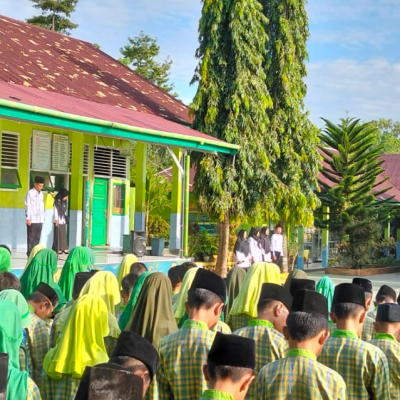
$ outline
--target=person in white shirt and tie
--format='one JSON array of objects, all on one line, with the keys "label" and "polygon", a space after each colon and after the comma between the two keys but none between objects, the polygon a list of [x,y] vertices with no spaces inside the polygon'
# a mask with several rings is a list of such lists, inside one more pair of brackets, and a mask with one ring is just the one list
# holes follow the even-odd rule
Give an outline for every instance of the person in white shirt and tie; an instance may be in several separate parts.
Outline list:
[{"label": "person in white shirt and tie", "polygon": [[34,187],[30,189],[25,197],[26,214],[27,236],[27,256],[29,256],[33,247],[39,244],[41,235],[42,228],[44,221],[45,213],[44,204],[44,200],[42,191],[44,184],[44,178],[40,176],[35,177]]},{"label": "person in white shirt and tie", "polygon": [[272,235],[271,240],[271,250],[272,258],[273,262],[279,266],[280,266],[281,258],[283,254],[283,241],[282,228],[279,224],[275,226],[275,233]]}]

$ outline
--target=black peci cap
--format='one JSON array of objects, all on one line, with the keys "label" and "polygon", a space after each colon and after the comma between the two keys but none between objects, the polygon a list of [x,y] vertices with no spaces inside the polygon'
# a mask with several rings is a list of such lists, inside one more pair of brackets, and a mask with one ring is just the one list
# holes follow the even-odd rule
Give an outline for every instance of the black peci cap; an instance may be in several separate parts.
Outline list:
[{"label": "black peci cap", "polygon": [[217,331],[215,338],[208,355],[208,359],[212,361],[216,365],[220,365],[253,369],[256,367],[255,358],[255,340],[232,334],[224,334]]},{"label": "black peci cap", "polygon": [[34,184],[35,183],[40,184],[44,184],[44,182],[45,182],[43,177],[41,176],[35,176]]},{"label": "black peci cap", "polygon": [[59,302],[59,298],[54,288],[53,288],[49,285],[43,282],[41,282],[35,291],[40,293],[50,300],[51,303],[53,308],[56,308]]},{"label": "black peci cap", "polygon": [[297,279],[293,278],[290,285],[290,293],[293,297],[294,296],[297,290],[305,290],[303,289],[311,290],[315,291],[315,282],[314,280],[304,279]]},{"label": "black peci cap", "polygon": [[336,286],[335,289],[332,304],[332,306],[343,303],[350,303],[357,304],[365,308],[366,307],[365,302],[365,290],[360,286],[356,284],[348,283],[343,283]]},{"label": "black peci cap", "polygon": [[79,297],[79,295],[82,289],[88,280],[98,272],[98,270],[92,270],[88,272],[79,272],[75,274],[74,282],[73,291],[72,297],[75,298]]},{"label": "black peci cap", "polygon": [[134,358],[144,363],[148,369],[151,380],[152,380],[157,371],[159,364],[159,359],[158,352],[151,343],[137,333],[129,331],[122,331],[118,339],[116,346],[112,354],[112,357],[124,356]]},{"label": "black peci cap", "polygon": [[293,298],[289,291],[288,291],[282,286],[277,284],[269,283],[264,283],[262,286],[260,295],[258,303],[259,305],[266,300],[271,299],[278,301],[284,304],[288,310],[290,310],[292,303]]},{"label": "black peci cap", "polygon": [[387,285],[382,285],[378,291],[376,297],[382,296],[383,297],[389,297],[395,302],[397,297],[396,292],[394,289]]},{"label": "black peci cap", "polygon": [[400,321],[400,305],[392,303],[386,303],[378,306],[376,317],[376,321],[379,322],[394,322],[399,323]]},{"label": "black peci cap", "polygon": [[356,285],[361,286],[364,290],[364,291],[372,294],[373,292],[373,288],[372,283],[370,280],[363,278],[353,278],[353,279],[352,283]]},{"label": "black peci cap", "polygon": [[227,289],[225,281],[218,275],[210,271],[203,269],[199,269],[196,273],[195,277],[190,288],[191,289],[205,289],[210,291],[216,294],[221,298],[224,304],[226,301],[227,293]]},{"label": "black peci cap", "polygon": [[328,320],[328,303],[326,298],[321,294],[312,290],[302,289],[295,292],[292,305],[290,312],[302,312],[314,314],[322,316]]}]

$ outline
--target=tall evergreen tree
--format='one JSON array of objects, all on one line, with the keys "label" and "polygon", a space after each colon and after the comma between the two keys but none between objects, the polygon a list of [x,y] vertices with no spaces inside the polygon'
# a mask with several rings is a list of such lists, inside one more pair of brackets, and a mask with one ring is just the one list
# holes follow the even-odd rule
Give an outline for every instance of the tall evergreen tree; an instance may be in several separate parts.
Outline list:
[{"label": "tall evergreen tree", "polygon": [[218,253],[217,270],[221,275],[225,275],[229,240],[229,218],[241,217],[249,213],[256,212],[259,207],[265,205],[268,199],[269,191],[274,189],[276,180],[270,170],[270,164],[274,162],[276,148],[273,138],[268,132],[269,121],[266,109],[272,106],[263,69],[263,58],[265,54],[267,37],[264,28],[267,22],[262,12],[262,8],[257,0],[203,0],[203,6],[199,29],[200,45],[195,55],[200,61],[192,81],[199,84],[191,109],[195,120],[193,124],[194,128],[228,142],[240,145],[240,149],[235,159],[231,156],[203,154],[196,159],[197,172],[195,180],[195,191],[202,209],[219,219],[219,234],[220,240]]},{"label": "tall evergreen tree", "polygon": [[128,37],[129,44],[121,48],[120,51],[123,56],[119,61],[133,70],[143,77],[149,80],[164,90],[176,97],[178,97],[177,93],[173,93],[174,85],[169,82],[170,69],[173,62],[169,57],[164,62],[157,62],[156,59],[159,55],[160,47],[155,39],[141,31],[139,35],[133,38]]},{"label": "tall evergreen tree", "polygon": [[380,186],[389,178],[378,178],[379,174],[383,172],[382,162],[377,159],[381,153],[381,146],[376,144],[377,127],[370,123],[361,124],[359,120],[346,118],[338,126],[324,119],[326,125],[321,140],[320,148],[323,153],[323,167],[321,174],[326,179],[321,179],[320,184],[322,190],[320,194],[322,204],[329,207],[329,220],[324,222],[320,220],[318,222],[321,227],[328,226],[331,231],[336,232],[342,240],[346,234],[348,238],[346,252],[350,254],[352,265],[357,266],[363,264],[365,259],[369,257],[370,250],[380,235],[379,225],[383,220],[387,220],[388,216],[392,211],[392,207],[389,202],[391,198],[387,196],[385,200],[376,200],[390,189],[389,185]]},{"label": "tall evergreen tree", "polygon": [[275,197],[267,209],[267,216],[284,224],[305,225],[310,226],[313,222],[313,211],[319,204],[315,191],[318,187],[317,177],[320,164],[317,146],[319,133],[316,127],[309,121],[308,114],[305,110],[304,99],[307,89],[304,80],[307,74],[305,62],[308,58],[306,45],[309,35],[307,13],[305,7],[305,0],[261,0],[266,23],[265,29],[270,39],[266,43],[265,71],[266,75],[266,84],[272,99],[273,107],[267,110],[270,123],[268,134],[276,138],[279,149],[279,155],[271,168],[281,182],[280,189],[275,193]]},{"label": "tall evergreen tree", "polygon": [[69,19],[71,15],[75,10],[78,2],[78,0],[29,0],[34,3],[33,7],[42,11],[41,15],[34,16],[26,20],[29,23],[40,26],[47,29],[69,35],[70,31],[78,27],[78,25],[74,23]]}]

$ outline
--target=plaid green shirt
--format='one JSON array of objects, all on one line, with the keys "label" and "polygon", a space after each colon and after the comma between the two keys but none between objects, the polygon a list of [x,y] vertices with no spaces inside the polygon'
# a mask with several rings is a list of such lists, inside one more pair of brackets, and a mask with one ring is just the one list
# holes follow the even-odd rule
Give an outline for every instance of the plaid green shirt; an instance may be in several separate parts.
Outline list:
[{"label": "plaid green shirt", "polygon": [[382,351],[376,347],[359,339],[354,332],[343,330],[336,330],[330,338],[326,341],[323,349],[318,359],[322,363],[338,372],[346,382],[348,399],[353,400],[387,400],[390,398],[389,389],[389,372],[388,363],[386,357]]},{"label": "plaid green shirt", "polygon": [[28,376],[27,387],[27,393],[26,400],[41,400],[41,395],[39,390],[37,386],[34,381],[30,378]]},{"label": "plaid green shirt", "polygon": [[[271,322],[264,320],[254,319],[249,321],[249,326],[235,331],[234,334],[255,340],[256,344],[256,369],[258,373],[265,365],[279,359],[284,358],[288,350],[288,343],[282,334],[276,330]],[[245,399],[257,399],[258,384],[256,379],[251,384],[248,392]]]},{"label": "plaid green shirt", "polygon": [[259,388],[258,399],[283,400],[291,399],[296,400],[342,400],[346,399],[346,386],[344,380],[338,373],[316,361],[316,356],[312,353],[308,351],[299,349],[290,349],[287,354],[286,358],[272,362],[261,369],[258,379]]},{"label": "plaid green shirt", "polygon": [[33,380],[41,391],[43,390],[42,379],[43,360],[49,349],[49,334],[48,327],[45,321],[38,317],[34,312],[30,311],[31,324],[26,328],[27,336],[27,350],[28,364],[30,367],[30,375]]},{"label": "plaid green shirt", "polygon": [[224,322],[219,320],[216,326],[213,330],[215,332],[220,332],[226,334],[230,334],[232,333],[230,328],[229,325]]},{"label": "plaid green shirt", "polygon": [[248,326],[248,322],[252,319],[252,317],[246,314],[238,314],[236,315],[229,315],[228,325],[229,325],[232,331],[233,332],[239,329],[244,328]]},{"label": "plaid green shirt", "polygon": [[375,334],[374,325],[373,326],[374,321],[371,317],[367,316],[365,318],[361,339],[365,341],[370,341],[374,338]]},{"label": "plaid green shirt", "polygon": [[215,333],[210,330],[204,322],[191,320],[190,319],[185,321],[181,329],[161,339],[159,348],[160,364],[157,374],[157,387],[158,399],[162,400],[173,399],[180,399],[184,400],[197,399],[201,398],[202,393],[207,389],[207,385],[203,375],[203,366],[206,362],[208,353],[215,337]]},{"label": "plaid green shirt", "polygon": [[74,378],[70,375],[65,375],[60,379],[52,379],[46,375],[43,381],[45,390],[45,398],[48,400],[73,400],[79,387],[80,379]]},{"label": "plaid green shirt", "polygon": [[400,343],[391,335],[376,333],[374,341],[373,339],[370,343],[379,348],[384,352],[388,361],[389,366],[390,380],[390,400],[400,400]]}]

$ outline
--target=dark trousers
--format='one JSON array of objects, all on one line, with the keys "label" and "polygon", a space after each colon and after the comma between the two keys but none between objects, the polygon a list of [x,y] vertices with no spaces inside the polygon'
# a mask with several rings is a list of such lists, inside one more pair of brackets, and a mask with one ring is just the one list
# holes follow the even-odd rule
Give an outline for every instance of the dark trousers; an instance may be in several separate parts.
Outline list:
[{"label": "dark trousers", "polygon": [[52,249],[56,252],[64,251],[68,250],[67,239],[67,226],[64,224],[60,224],[62,225],[54,226],[53,246]]},{"label": "dark trousers", "polygon": [[43,224],[41,223],[31,223],[31,225],[27,227],[27,254],[29,258],[29,256],[34,246],[35,247],[40,241],[41,233]]},{"label": "dark trousers", "polygon": [[273,262],[281,268],[281,260],[282,254],[279,252],[275,251],[271,253],[273,254],[272,255],[276,257],[276,260],[274,261]]}]

